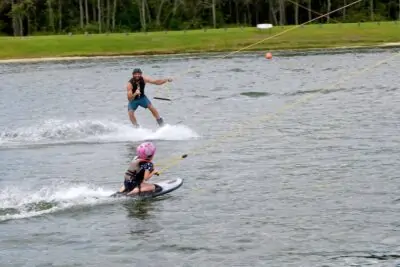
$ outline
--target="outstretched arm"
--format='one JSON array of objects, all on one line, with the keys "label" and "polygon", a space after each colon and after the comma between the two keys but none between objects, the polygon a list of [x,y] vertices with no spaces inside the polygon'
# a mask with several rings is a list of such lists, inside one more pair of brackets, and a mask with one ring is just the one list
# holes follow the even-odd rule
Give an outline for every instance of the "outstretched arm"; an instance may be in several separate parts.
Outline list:
[{"label": "outstretched arm", "polygon": [[172,80],[171,78],[163,79],[159,79],[155,80],[149,77],[147,77],[143,76],[144,81],[147,83],[158,85],[161,85],[167,82],[171,82]]}]

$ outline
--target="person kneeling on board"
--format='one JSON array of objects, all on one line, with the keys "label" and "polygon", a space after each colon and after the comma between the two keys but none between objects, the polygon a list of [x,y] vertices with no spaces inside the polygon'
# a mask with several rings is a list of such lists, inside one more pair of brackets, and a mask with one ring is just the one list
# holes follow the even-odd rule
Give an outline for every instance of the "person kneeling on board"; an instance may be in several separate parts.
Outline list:
[{"label": "person kneeling on board", "polygon": [[144,182],[148,180],[154,175],[159,175],[155,169],[152,160],[156,151],[156,148],[152,142],[146,142],[141,144],[137,147],[136,153],[137,155],[131,162],[128,169],[125,174],[124,179],[124,185],[121,187],[120,192],[123,193],[127,192],[127,195],[131,195],[144,192],[152,192],[156,191],[156,185],[149,183]]}]

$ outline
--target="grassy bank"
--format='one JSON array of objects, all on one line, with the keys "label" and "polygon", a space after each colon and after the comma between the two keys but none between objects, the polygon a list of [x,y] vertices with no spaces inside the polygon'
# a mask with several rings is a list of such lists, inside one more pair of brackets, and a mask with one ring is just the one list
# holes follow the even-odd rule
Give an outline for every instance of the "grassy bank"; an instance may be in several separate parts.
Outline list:
[{"label": "grassy bank", "polygon": [[259,30],[255,27],[249,28],[235,28],[206,30],[199,30],[167,32],[161,32],[118,34],[76,35],[62,35],[21,37],[0,37],[0,59],[34,58],[41,57],[89,56],[110,55],[136,55],[199,52],[232,51],[237,50],[286,30],[282,35],[266,40],[245,50],[303,49],[308,48],[326,48],[342,46],[374,45],[389,42],[400,42],[400,23],[390,22],[381,23],[341,24],[307,25],[288,31],[292,26],[281,27],[277,26],[269,30]]}]

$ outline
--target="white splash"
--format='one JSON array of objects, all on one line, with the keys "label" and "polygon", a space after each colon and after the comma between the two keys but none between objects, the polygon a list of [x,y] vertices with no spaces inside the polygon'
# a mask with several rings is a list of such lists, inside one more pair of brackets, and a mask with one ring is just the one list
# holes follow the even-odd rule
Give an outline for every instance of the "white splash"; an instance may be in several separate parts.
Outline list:
[{"label": "white splash", "polygon": [[46,214],[76,206],[95,205],[115,201],[117,200],[109,197],[114,191],[105,190],[100,187],[96,188],[92,188],[86,185],[77,185],[66,187],[65,185],[61,186],[54,186],[44,187],[37,191],[32,193],[15,188],[5,188],[0,190],[0,222],[6,220],[27,218]]},{"label": "white splash", "polygon": [[0,132],[0,146],[13,145],[49,144],[81,142],[113,142],[138,141],[151,139],[156,140],[186,140],[200,137],[196,132],[183,125],[171,125],[167,124],[163,127],[155,130],[143,128],[136,129],[129,124],[124,124],[115,122],[95,120],[96,121],[86,120],[81,120],[69,122],[60,120],[48,120],[44,122],[30,127],[25,127],[14,129],[5,129]]}]

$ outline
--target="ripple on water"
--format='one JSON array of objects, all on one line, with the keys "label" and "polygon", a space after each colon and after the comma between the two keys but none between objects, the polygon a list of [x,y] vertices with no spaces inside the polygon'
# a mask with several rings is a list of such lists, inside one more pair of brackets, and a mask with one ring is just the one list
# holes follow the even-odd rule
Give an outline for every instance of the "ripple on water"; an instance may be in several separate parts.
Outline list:
[{"label": "ripple on water", "polygon": [[[22,266],[28,262],[35,266],[159,266],[196,265],[227,266],[245,265],[250,266],[395,266],[399,261],[398,215],[400,210],[397,181],[400,176],[399,101],[397,59],[365,72],[359,70],[393,54],[390,49],[364,53],[275,53],[273,60],[266,61],[261,52],[220,59],[215,56],[121,58],[62,62],[0,65],[3,84],[0,88],[0,215],[2,230],[0,236],[0,258],[11,266]],[[168,167],[154,181],[179,177],[186,181],[180,189],[157,201],[112,201],[107,197],[121,186],[127,165],[135,154],[135,147],[144,140],[151,140],[157,145],[156,168]],[[142,129],[133,129],[128,118],[125,86],[134,67],[139,67],[149,76],[162,78],[182,73],[168,88],[146,85],[146,93],[167,123],[167,127],[159,129],[149,110],[138,109],[135,114]],[[156,101],[153,97],[167,94],[174,101]],[[190,155],[183,160],[174,161],[172,157],[178,158],[184,153]],[[359,76],[347,77],[359,71]]]}]

